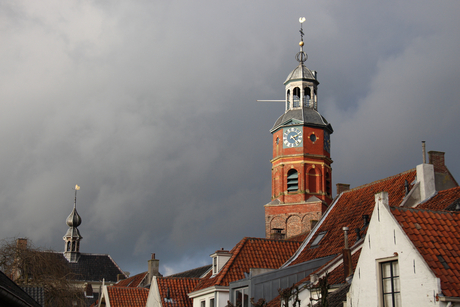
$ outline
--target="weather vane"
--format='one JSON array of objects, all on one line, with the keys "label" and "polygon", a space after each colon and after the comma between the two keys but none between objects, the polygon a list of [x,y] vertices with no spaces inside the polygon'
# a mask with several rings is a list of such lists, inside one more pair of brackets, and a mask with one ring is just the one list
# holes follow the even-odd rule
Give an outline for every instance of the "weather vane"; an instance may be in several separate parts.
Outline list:
[{"label": "weather vane", "polygon": [[301,27],[300,31],[299,31],[301,35],[301,41],[299,42],[300,50],[296,55],[296,60],[301,63],[305,62],[308,58],[308,56],[303,50],[304,43],[303,40],[304,33],[303,30],[303,24],[306,20],[306,18],[304,17],[300,17],[299,20]]},{"label": "weather vane", "polygon": [[74,207],[76,207],[76,203],[77,191],[80,190],[80,187],[77,183],[73,189],[75,190],[75,196]]},{"label": "weather vane", "polygon": [[301,25],[301,28],[299,32],[300,32],[301,36],[301,41],[303,41],[304,32],[303,31],[302,25],[306,20],[306,18],[305,17],[301,17],[300,16],[299,21]]}]

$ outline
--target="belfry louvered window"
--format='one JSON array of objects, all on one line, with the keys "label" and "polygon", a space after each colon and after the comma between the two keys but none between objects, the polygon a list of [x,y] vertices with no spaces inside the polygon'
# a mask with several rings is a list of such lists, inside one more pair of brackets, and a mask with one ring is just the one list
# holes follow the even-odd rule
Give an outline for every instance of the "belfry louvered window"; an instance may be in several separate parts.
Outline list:
[{"label": "belfry louvered window", "polygon": [[289,171],[287,175],[287,190],[288,192],[293,191],[297,191],[298,189],[298,172],[295,170],[293,169]]}]

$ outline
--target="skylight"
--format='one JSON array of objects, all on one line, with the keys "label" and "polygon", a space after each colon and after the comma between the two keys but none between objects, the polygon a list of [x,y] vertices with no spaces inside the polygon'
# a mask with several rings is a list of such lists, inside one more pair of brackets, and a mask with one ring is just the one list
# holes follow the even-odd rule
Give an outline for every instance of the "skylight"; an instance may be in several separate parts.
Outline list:
[{"label": "skylight", "polygon": [[315,246],[319,245],[319,243],[323,238],[327,232],[328,231],[325,231],[318,234],[318,235],[313,242],[312,241],[311,247],[315,247]]}]

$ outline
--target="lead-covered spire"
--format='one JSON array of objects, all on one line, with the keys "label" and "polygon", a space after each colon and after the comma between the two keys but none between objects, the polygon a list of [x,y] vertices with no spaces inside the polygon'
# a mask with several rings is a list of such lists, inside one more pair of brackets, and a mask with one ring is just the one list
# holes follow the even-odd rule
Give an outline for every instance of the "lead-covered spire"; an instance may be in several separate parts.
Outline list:
[{"label": "lead-covered spire", "polygon": [[69,227],[63,239],[65,242],[65,249],[64,254],[66,258],[69,262],[77,262],[79,257],[79,249],[80,241],[82,237],[77,227],[80,226],[82,221],[76,209],[77,192],[80,188],[77,184],[74,189],[75,191],[74,206],[72,211],[66,220],[66,223]]}]

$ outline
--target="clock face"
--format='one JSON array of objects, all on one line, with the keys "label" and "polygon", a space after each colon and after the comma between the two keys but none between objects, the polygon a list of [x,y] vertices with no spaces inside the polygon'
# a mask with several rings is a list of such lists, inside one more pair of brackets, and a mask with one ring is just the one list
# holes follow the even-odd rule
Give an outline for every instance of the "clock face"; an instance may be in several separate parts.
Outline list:
[{"label": "clock face", "polygon": [[324,131],[324,150],[325,150],[330,153],[330,134],[328,132]]},{"label": "clock face", "polygon": [[299,128],[295,127],[290,127],[292,128],[285,128],[283,132],[283,147],[286,148],[296,147],[300,145],[302,142],[302,132]]}]

